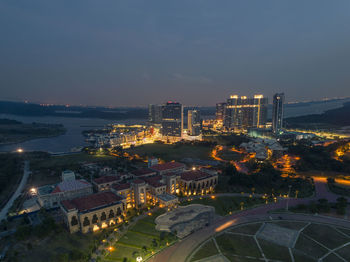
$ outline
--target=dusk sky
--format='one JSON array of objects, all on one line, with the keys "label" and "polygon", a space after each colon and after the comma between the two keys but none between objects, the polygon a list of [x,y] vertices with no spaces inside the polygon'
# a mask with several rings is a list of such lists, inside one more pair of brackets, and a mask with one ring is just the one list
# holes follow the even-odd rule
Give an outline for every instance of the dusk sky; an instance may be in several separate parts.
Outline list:
[{"label": "dusk sky", "polygon": [[1,0],[0,5],[0,100],[25,100],[49,103],[118,106],[131,106],[175,100],[187,105],[213,105],[226,99],[230,94],[247,95],[261,93],[271,98],[274,92],[285,92],[287,101],[317,99],[325,97],[350,96],[350,0],[266,0],[216,1],[212,0],[138,1],[127,0],[93,1]]}]

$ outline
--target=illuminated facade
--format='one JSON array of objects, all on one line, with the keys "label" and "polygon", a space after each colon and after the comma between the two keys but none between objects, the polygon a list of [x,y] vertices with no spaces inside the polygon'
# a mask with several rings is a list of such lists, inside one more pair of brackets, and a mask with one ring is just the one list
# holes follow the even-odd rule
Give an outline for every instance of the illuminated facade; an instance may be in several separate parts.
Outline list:
[{"label": "illuminated facade", "polygon": [[172,138],[180,138],[182,137],[183,127],[183,108],[181,104],[176,102],[172,102],[170,101],[168,102],[162,106],[162,133],[163,137]]},{"label": "illuminated facade", "polygon": [[285,98],[284,93],[278,93],[274,95],[273,99],[273,103],[272,122],[272,129],[275,134],[277,134],[283,127],[284,106],[284,102]]},{"label": "illuminated facade", "polygon": [[188,134],[192,136],[199,136],[201,133],[201,122],[200,111],[196,110],[189,110],[188,113]]},{"label": "illuminated facade", "polygon": [[148,122],[151,124],[161,124],[162,120],[162,105],[152,104],[149,105],[149,109]]},{"label": "illuminated facade", "polygon": [[111,192],[103,192],[69,200],[65,200],[60,203],[60,206],[63,214],[64,220],[71,233],[79,232],[85,233],[95,231],[97,231],[122,222],[126,211],[125,199]]},{"label": "illuminated facade", "polygon": [[217,103],[216,106],[216,120],[219,121],[223,122],[224,120],[226,105],[226,103]]},{"label": "illuminated facade", "polygon": [[236,95],[232,95],[227,101],[226,109],[224,116],[224,124],[225,128],[230,130],[239,129],[245,129],[253,127],[265,127],[267,119],[267,113],[268,99],[263,97],[263,95],[255,95],[252,99],[245,96],[240,97]]}]

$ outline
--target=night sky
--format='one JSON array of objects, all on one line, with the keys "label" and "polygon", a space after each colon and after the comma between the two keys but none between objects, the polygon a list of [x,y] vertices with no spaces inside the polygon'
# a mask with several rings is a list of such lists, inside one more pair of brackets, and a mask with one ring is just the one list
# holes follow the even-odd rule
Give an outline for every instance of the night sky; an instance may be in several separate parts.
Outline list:
[{"label": "night sky", "polygon": [[152,1],[113,0],[109,1],[99,0],[63,0],[55,1],[41,0],[1,0],[0,5],[0,99],[15,100],[25,100],[49,103],[118,106],[133,106],[175,100],[187,105],[212,105],[225,99],[231,94],[246,95],[261,93],[271,98],[274,92],[285,92],[287,101],[317,99],[325,97],[350,96],[350,0],[244,0],[238,1],[198,0]]}]

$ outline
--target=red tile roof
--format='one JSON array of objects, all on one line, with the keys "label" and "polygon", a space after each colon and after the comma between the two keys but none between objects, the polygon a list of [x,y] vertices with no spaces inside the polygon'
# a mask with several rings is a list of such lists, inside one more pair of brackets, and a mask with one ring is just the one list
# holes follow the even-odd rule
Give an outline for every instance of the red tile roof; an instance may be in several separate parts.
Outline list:
[{"label": "red tile roof", "polygon": [[52,194],[61,192],[74,191],[80,190],[84,188],[91,187],[91,186],[92,185],[85,180],[81,179],[79,180],[75,180],[63,181],[59,183],[51,193]]},{"label": "red tile roof", "polygon": [[98,178],[97,178],[93,180],[95,182],[93,183],[99,184],[103,184],[112,182],[116,182],[116,181],[120,180],[120,178],[115,176],[103,176]]},{"label": "red tile roof", "polygon": [[136,179],[131,182],[134,184],[140,184],[145,183],[145,181],[141,179]]},{"label": "red tile roof", "polygon": [[121,184],[116,184],[112,186],[112,188],[118,191],[128,189],[130,188],[130,183],[125,183]]},{"label": "red tile roof", "polygon": [[155,174],[155,171],[148,168],[143,168],[141,169],[135,170],[131,172],[130,173],[136,176],[142,176]]},{"label": "red tile roof", "polygon": [[151,177],[147,177],[143,178],[143,180],[153,187],[160,187],[165,185],[165,184],[161,182],[162,176],[155,176]]},{"label": "red tile roof", "polygon": [[68,210],[76,208],[79,212],[88,211],[92,209],[93,209],[106,206],[112,204],[116,204],[122,200],[122,198],[111,192],[102,192],[104,193],[99,193],[86,196],[77,198],[70,200],[65,200],[61,202],[64,207]]},{"label": "red tile roof", "polygon": [[160,164],[152,166],[150,168],[157,171],[162,171],[174,169],[178,168],[185,167],[185,165],[181,163],[177,162],[167,162],[169,163]]},{"label": "red tile roof", "polygon": [[203,179],[209,177],[213,176],[209,174],[201,171],[195,170],[197,171],[190,171],[182,173],[181,174],[181,179],[186,181],[190,181],[195,180],[195,181]]}]

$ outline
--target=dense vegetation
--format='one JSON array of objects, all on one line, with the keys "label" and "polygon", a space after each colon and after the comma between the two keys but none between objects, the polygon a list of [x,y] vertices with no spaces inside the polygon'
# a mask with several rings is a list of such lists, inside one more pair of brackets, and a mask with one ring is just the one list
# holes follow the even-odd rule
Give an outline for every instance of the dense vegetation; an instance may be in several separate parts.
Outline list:
[{"label": "dense vegetation", "polygon": [[217,188],[217,192],[250,192],[272,194],[278,195],[283,194],[287,194],[289,189],[289,185],[291,185],[291,196],[299,195],[297,197],[303,197],[310,196],[313,191],[313,186],[311,180],[300,178],[282,177],[281,172],[273,168],[272,164],[266,163],[261,164],[257,164],[255,171],[248,175],[238,172],[236,168],[232,165],[227,165],[223,173],[219,180],[219,184]]},{"label": "dense vegetation", "polygon": [[147,118],[148,112],[146,108],[121,108],[113,109],[102,107],[85,107],[73,106],[67,107],[63,105],[44,106],[37,104],[4,101],[0,101],[0,113],[9,114],[21,115],[28,116],[55,116],[68,117],[91,118],[116,119],[120,119]]},{"label": "dense vegetation", "polygon": [[341,126],[345,126],[350,125],[350,120],[349,116],[350,112],[350,102],[346,102],[348,103],[344,103],[343,107],[330,110],[327,111],[322,114],[317,114],[295,117],[286,119],[286,122],[288,126],[302,126],[306,124],[315,123],[323,123],[333,125]]},{"label": "dense vegetation", "polygon": [[4,154],[0,154],[0,204],[2,205],[10,196],[15,187],[19,181],[22,174],[22,161],[21,157],[17,154],[3,153]]},{"label": "dense vegetation", "polygon": [[55,136],[63,134],[66,132],[65,128],[60,124],[45,124],[37,123],[25,124],[15,120],[4,119],[0,119],[0,143],[16,143],[36,138]]}]

